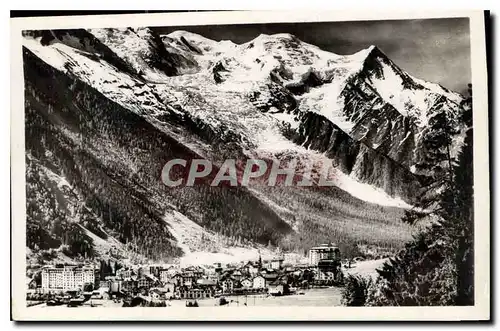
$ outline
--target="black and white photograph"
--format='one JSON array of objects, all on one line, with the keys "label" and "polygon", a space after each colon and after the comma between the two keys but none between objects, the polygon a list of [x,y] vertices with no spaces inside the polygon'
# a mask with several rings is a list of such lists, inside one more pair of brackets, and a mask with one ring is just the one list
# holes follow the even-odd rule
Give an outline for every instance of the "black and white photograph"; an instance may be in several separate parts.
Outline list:
[{"label": "black and white photograph", "polygon": [[[484,12],[477,11],[448,14],[428,12],[383,16],[330,14],[320,14],[266,12],[258,19],[246,12],[169,13],[102,16],[10,19],[14,25],[12,51],[18,75],[11,77],[19,98],[12,108],[13,234],[13,319],[149,319],[160,320],[177,319],[309,320],[386,319],[489,319],[489,263],[488,112]],[[405,315],[378,312],[374,308],[404,307]],[[429,308],[427,317],[416,311],[416,306]]]}]

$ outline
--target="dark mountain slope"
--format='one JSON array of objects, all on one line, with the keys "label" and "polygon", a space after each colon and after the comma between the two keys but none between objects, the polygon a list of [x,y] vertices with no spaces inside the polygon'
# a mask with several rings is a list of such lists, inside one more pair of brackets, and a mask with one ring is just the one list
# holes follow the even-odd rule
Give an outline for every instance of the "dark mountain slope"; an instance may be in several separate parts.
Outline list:
[{"label": "dark mountain slope", "polygon": [[[88,207],[100,218],[95,221],[123,243],[133,242],[146,256],[156,258],[180,254],[162,217],[166,210],[177,207],[202,225],[229,235],[237,235],[263,243],[276,240],[291,229],[277,215],[243,188],[215,188],[203,186],[169,190],[160,180],[162,167],[169,159],[182,157],[188,159],[201,158],[193,152],[153,126],[141,117],[104,97],[92,88],[61,73],[46,65],[25,48],[26,110],[26,150],[36,161],[66,179],[81,198],[78,204]],[[64,233],[51,233],[50,227],[43,230],[50,233],[56,242],[64,237]],[[36,178],[27,177],[28,190],[35,185]],[[28,219],[36,224],[41,218],[49,219],[50,214]],[[39,242],[27,242],[31,248]]]}]

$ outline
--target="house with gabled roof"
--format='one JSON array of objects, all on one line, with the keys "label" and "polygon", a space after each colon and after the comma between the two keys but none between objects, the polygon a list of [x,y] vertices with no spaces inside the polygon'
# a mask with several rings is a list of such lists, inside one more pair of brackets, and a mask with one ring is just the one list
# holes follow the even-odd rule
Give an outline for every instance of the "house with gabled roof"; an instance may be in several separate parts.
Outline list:
[{"label": "house with gabled roof", "polygon": [[153,299],[160,300],[164,300],[172,298],[175,294],[175,284],[169,282],[167,283],[163,285],[165,286],[152,288],[149,291],[149,296]]},{"label": "house with gabled roof", "polygon": [[231,293],[233,292],[235,288],[239,287],[238,281],[230,277],[224,278],[226,279],[221,280],[220,284],[222,288],[222,292],[225,293]]},{"label": "house with gabled roof", "polygon": [[240,281],[241,285],[242,288],[244,289],[248,289],[253,288],[253,283],[252,279],[248,278],[245,278]]},{"label": "house with gabled roof", "polygon": [[240,281],[243,277],[243,275],[241,271],[239,270],[235,270],[231,275],[232,278],[238,281]]},{"label": "house with gabled roof", "polygon": [[177,287],[184,286],[184,279],[180,273],[177,273],[172,276],[171,280]]},{"label": "house with gabled roof", "polygon": [[265,286],[266,288],[270,285],[269,284],[275,281],[279,278],[279,276],[278,274],[273,272],[271,273],[267,272],[269,273],[265,273],[261,274],[264,279],[265,279]]},{"label": "house with gabled roof", "polygon": [[212,279],[206,278],[201,278],[196,280],[196,287],[204,288],[206,287],[215,288],[217,285],[217,281]]},{"label": "house with gabled roof", "polygon": [[269,283],[268,288],[268,293],[272,295],[279,296],[289,294],[289,287],[287,284],[283,284],[280,280]]},{"label": "house with gabled roof", "polygon": [[241,269],[242,273],[247,275],[254,276],[258,274],[260,269],[256,262],[248,261]]},{"label": "house with gabled roof", "polygon": [[255,289],[261,289],[266,288],[266,282],[265,278],[261,275],[256,275],[252,280],[252,288]]}]

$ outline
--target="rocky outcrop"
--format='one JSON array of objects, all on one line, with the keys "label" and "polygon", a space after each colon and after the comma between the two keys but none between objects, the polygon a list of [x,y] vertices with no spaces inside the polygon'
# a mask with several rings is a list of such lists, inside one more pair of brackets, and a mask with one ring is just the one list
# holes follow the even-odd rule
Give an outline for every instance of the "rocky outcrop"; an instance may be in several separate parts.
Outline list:
[{"label": "rocky outcrop", "polygon": [[[428,168],[428,155],[436,152],[425,148],[426,142],[445,128],[428,125],[428,120],[442,115],[450,128],[452,151],[460,150],[461,138],[465,125],[461,118],[464,110],[457,102],[462,98],[439,86],[415,79],[398,67],[377,48],[372,46],[363,55],[360,68],[347,77],[343,85],[337,82],[335,88],[329,86],[334,84],[328,81],[326,76],[321,77],[311,68],[298,79],[293,80],[290,75],[278,75],[291,71],[282,65],[272,75],[273,81],[292,94],[299,96],[295,113],[300,119],[300,125],[296,135],[288,133],[297,143],[314,150],[324,152],[347,173],[356,175],[359,180],[377,186],[392,196],[397,196],[411,200],[414,191],[420,187],[418,177],[435,175],[421,169]],[[311,103],[306,97],[318,91],[324,91],[318,102],[327,97],[334,102],[330,107],[334,109],[340,107],[332,117],[328,116],[333,110],[329,111],[328,104],[313,111],[301,105],[305,102]],[[341,129],[337,123],[340,117],[345,127]],[[376,170],[367,161],[372,157]],[[328,93],[339,93],[337,97],[331,98]],[[438,149],[446,148],[442,139]],[[264,99],[273,101],[272,95]],[[341,89],[337,91],[339,84]]]},{"label": "rocky outcrop", "polygon": [[294,95],[301,95],[305,93],[310,91],[311,88],[317,87],[323,85],[323,81],[314,71],[310,70],[303,74],[300,80],[296,82],[293,82],[286,84],[286,88]]},{"label": "rocky outcrop", "polygon": [[296,112],[297,105],[297,101],[289,90],[276,83],[272,82],[271,83],[260,85],[259,88],[253,91],[249,95],[249,101],[258,109],[263,112],[283,112],[285,113]]},{"label": "rocky outcrop", "polygon": [[342,92],[345,102],[344,113],[349,120],[355,123],[350,134],[355,140],[360,141],[408,168],[416,162],[415,145],[415,140],[418,129],[411,118],[404,116],[400,113],[391,105],[384,101],[374,89],[362,79],[357,78],[348,83]]},{"label": "rocky outcrop", "polygon": [[184,57],[180,52],[175,53],[167,50],[160,36],[152,30],[148,28],[132,28],[120,29],[110,28],[108,29],[91,29],[90,32],[122,58],[134,69],[136,73],[148,80],[155,81],[161,80],[161,73],[170,76],[175,76],[191,68],[196,68],[197,64],[192,58]]},{"label": "rocky outcrop", "polygon": [[101,59],[116,67],[119,70],[135,76],[137,73],[131,65],[125,61],[106,45],[85,29],[74,29],[72,30],[48,30],[26,31],[23,34],[31,37],[38,38],[40,43],[45,46],[49,46],[58,43],[80,50],[82,55],[90,57],[98,61]]},{"label": "rocky outcrop", "polygon": [[323,153],[332,160],[333,164],[345,173],[350,174],[362,182],[381,188],[390,195],[402,197],[411,202],[415,196],[416,190],[420,185],[418,178],[405,167],[399,164],[384,154],[370,147],[364,143],[354,139],[340,129],[334,124],[323,116],[313,113],[307,113],[302,116],[300,126],[292,138],[294,142],[307,148],[316,150]]}]

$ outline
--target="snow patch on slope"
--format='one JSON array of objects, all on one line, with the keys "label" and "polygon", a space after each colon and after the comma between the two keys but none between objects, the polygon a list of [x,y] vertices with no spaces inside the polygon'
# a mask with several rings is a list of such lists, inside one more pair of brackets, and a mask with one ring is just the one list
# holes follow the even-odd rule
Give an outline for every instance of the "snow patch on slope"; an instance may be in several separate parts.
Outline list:
[{"label": "snow patch on slope", "polygon": [[398,207],[401,208],[410,209],[413,207],[400,198],[396,197],[391,197],[381,189],[368,184],[362,183],[358,181],[354,178],[338,170],[337,170],[334,175],[336,186],[349,193],[353,196],[364,201],[384,206]]},{"label": "snow patch on slope", "polygon": [[344,101],[340,94],[345,86],[345,82],[339,81],[334,81],[334,82],[326,84],[320,87],[313,89],[308,93],[299,98],[300,102],[299,109],[304,112],[313,112],[324,116],[346,133],[350,133],[355,125],[352,121],[348,120],[344,113]]},{"label": "snow patch on slope", "polygon": [[379,274],[378,275],[377,269],[381,269],[382,265],[390,260],[386,258],[381,259],[373,260],[360,261],[355,263],[353,267],[349,269],[345,269],[345,272],[350,275],[356,275],[364,277],[370,277],[374,279],[378,278]]},{"label": "snow patch on slope", "polygon": [[[278,133],[268,130],[261,141],[261,143],[255,151],[261,157],[273,158],[278,153],[282,156],[286,153],[290,154],[286,158],[294,156],[299,159],[299,163],[306,164],[310,162],[315,165],[330,164],[333,162],[322,153],[299,146],[293,143]],[[383,190],[368,184],[359,182],[355,177],[344,173],[338,169],[334,168],[330,175],[335,185],[346,192],[350,194],[354,197],[367,202],[385,206],[390,206],[408,209],[413,207],[398,197],[392,197],[383,191]]]},{"label": "snow patch on slope", "polygon": [[30,50],[43,61],[58,70],[65,73],[70,73],[85,83],[91,86],[108,98],[124,107],[133,111],[139,114],[160,115],[165,107],[154,95],[155,85],[143,83],[125,73],[118,71],[115,67],[104,61],[95,61],[85,55],[80,51],[61,43],[57,43],[49,46],[43,46],[38,39],[28,38],[23,38],[23,45]]},{"label": "snow patch on slope", "polygon": [[48,178],[49,179],[55,183],[56,183],[58,190],[62,190],[66,189],[73,190],[72,186],[69,183],[65,178],[58,175],[48,168],[40,164],[40,167],[44,172]]},{"label": "snow patch on slope", "polygon": [[[81,228],[88,237],[92,239],[94,246],[94,248],[99,255],[99,256],[103,257],[107,255],[112,251],[118,251],[125,256],[128,256],[124,248],[124,245],[116,239],[110,236],[108,236],[106,240],[96,235],[80,224]],[[128,260],[127,258],[123,260]]]},{"label": "snow patch on slope", "polygon": [[219,262],[226,264],[241,262],[241,261],[258,260],[260,253],[263,258],[273,257],[274,253],[262,246],[255,245],[255,247],[230,245],[230,239],[205,229],[179,212],[175,211],[170,211],[165,214],[164,219],[169,227],[169,232],[176,238],[178,245],[184,252],[184,256],[180,257],[179,260],[181,267],[193,265],[207,265]]}]

